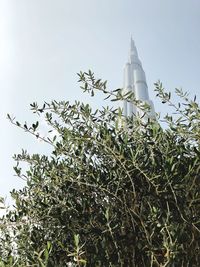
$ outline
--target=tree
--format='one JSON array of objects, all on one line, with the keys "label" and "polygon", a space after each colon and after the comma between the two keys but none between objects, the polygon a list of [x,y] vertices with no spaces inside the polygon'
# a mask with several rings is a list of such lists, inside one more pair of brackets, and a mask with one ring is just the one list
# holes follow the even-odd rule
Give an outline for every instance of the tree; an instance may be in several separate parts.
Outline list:
[{"label": "tree", "polygon": [[[15,202],[15,209],[9,212],[1,221],[1,243],[0,248],[1,266],[136,266],[198,266],[200,259],[199,247],[200,243],[200,185],[199,181],[200,157],[200,109],[195,99],[190,101],[187,95],[177,88],[176,92],[184,103],[176,106],[171,101],[171,94],[166,92],[159,81],[155,85],[157,94],[163,102],[173,106],[177,114],[174,118],[168,115],[164,119],[168,126],[164,130],[158,120],[146,120],[136,117],[124,118],[120,109],[106,108],[93,112],[89,106],[78,102],[72,105],[68,101],[45,103],[42,108],[35,103],[31,104],[32,111],[38,115],[44,114],[47,122],[55,134],[53,137],[41,137],[38,131],[40,122],[33,123],[30,127],[26,124],[21,124],[9,116],[10,121],[14,124],[52,146],[52,152],[49,156],[36,154],[32,155],[23,150],[21,154],[14,156],[17,164],[14,168],[17,175],[26,180],[26,186],[20,191],[13,190],[11,194]],[[135,100],[133,94],[124,95],[120,89],[110,92],[106,88],[106,83],[101,80],[95,80],[93,72],[79,74],[82,89],[93,96],[95,90],[99,90],[113,101],[124,99],[133,102],[145,111],[149,108],[139,101]],[[23,172],[20,162],[26,162],[29,168]]]}]

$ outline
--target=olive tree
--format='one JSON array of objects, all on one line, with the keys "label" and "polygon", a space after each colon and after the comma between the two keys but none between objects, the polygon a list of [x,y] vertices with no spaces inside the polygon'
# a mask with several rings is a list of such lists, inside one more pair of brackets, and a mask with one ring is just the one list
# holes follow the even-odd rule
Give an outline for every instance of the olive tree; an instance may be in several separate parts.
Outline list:
[{"label": "olive tree", "polygon": [[[200,109],[195,98],[191,101],[187,95],[176,88],[176,92],[181,99],[181,103],[175,104],[171,101],[171,94],[165,91],[162,85],[159,81],[154,85],[157,95],[165,105],[168,104],[174,108],[177,116],[166,115],[165,120],[167,126],[163,128],[158,119],[145,120],[137,116],[123,117],[122,110],[107,107],[93,111],[89,105],[78,102],[71,104],[65,101],[61,102],[53,101],[40,107],[35,103],[31,104],[31,109],[37,116],[44,116],[52,133],[46,137],[41,136],[39,132],[40,123],[37,121],[30,125],[19,122],[8,115],[9,120],[18,127],[47,143],[52,147],[52,153],[48,155],[30,154],[24,150],[18,155],[14,156],[17,164],[14,168],[17,175],[26,180],[26,186],[20,190],[10,192],[15,202],[15,209],[9,212],[1,219],[0,250],[1,261],[0,266],[133,266],[137,267],[146,266],[198,266],[200,259],[200,185],[199,181],[200,157]],[[95,79],[94,74],[91,71],[79,74],[82,89],[93,96],[96,91],[100,91],[108,98],[114,101],[125,99],[132,102],[147,114],[149,106],[135,99],[132,93],[123,94],[121,88],[110,92],[106,87],[106,82]],[[25,170],[20,164],[25,162],[29,166]]]}]

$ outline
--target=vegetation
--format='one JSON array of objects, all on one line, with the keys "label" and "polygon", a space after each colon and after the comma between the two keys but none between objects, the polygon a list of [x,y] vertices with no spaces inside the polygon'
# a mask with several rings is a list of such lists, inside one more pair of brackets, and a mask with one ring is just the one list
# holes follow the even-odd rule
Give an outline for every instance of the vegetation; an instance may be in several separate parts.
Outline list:
[{"label": "vegetation", "polygon": [[[34,123],[30,126],[18,122],[9,116],[10,121],[14,124],[52,146],[52,152],[50,156],[37,154],[31,155],[23,150],[21,154],[14,156],[17,164],[14,168],[17,175],[26,180],[26,186],[20,191],[13,190],[11,194],[15,202],[15,209],[9,212],[1,219],[0,266],[46,266],[50,267],[77,266],[133,266],[138,267],[163,266],[199,266],[200,258],[200,173],[200,108],[195,100],[189,100],[187,95],[180,90],[175,90],[182,102],[175,105],[171,102],[171,95],[164,90],[161,83],[155,83],[155,89],[162,102],[171,105],[176,113],[175,117],[165,116],[166,128],[161,127],[158,119],[147,121],[139,117],[124,118],[120,110],[108,108],[93,112],[89,106],[78,102],[72,105],[67,102],[56,102],[46,103],[40,108],[35,102],[31,106],[32,111],[40,116],[44,114],[54,136],[42,137],[39,133],[39,122]],[[113,101],[124,99],[132,101],[147,113],[149,108],[142,103],[135,100],[132,94],[123,95],[120,89],[110,92],[106,89],[106,82],[95,79],[93,73],[79,73],[82,88],[93,96],[95,90],[99,90]],[[29,166],[23,170],[22,165],[25,163]]]}]

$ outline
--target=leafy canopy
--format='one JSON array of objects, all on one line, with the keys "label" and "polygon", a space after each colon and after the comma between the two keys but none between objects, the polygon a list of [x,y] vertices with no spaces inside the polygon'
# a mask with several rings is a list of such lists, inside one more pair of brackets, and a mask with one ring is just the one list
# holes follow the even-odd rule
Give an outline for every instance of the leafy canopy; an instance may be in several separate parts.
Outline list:
[{"label": "leafy canopy", "polygon": [[[51,130],[51,135],[45,137],[41,136],[39,131],[40,125],[38,121],[29,126],[16,120],[8,115],[9,121],[52,147],[52,153],[48,155],[30,154],[24,150],[18,155],[13,156],[17,163],[14,169],[17,175],[26,181],[26,186],[20,190],[13,190],[11,194],[15,202],[15,209],[8,212],[1,220],[0,266],[137,266],[197,266],[200,261],[200,185],[199,181],[200,157],[200,108],[195,99],[190,101],[187,95],[180,90],[175,90],[183,103],[173,104],[170,93],[166,92],[159,81],[155,86],[155,90],[163,103],[167,103],[173,107],[176,114],[175,118],[166,114],[165,121],[168,125],[164,130],[157,119],[147,121],[136,116],[124,118],[121,110],[107,107],[93,112],[90,106],[79,102],[71,104],[67,101],[46,103],[40,108],[36,103],[31,104],[31,110],[39,116],[44,116]],[[95,91],[99,90],[108,98],[114,101],[125,99],[140,107],[143,111],[148,113],[148,106],[134,98],[132,93],[123,94],[122,89],[117,89],[111,92],[107,90],[105,81],[96,80],[93,72],[79,74],[82,89],[93,96]],[[28,164],[28,169],[24,170],[20,164],[24,162]]]}]

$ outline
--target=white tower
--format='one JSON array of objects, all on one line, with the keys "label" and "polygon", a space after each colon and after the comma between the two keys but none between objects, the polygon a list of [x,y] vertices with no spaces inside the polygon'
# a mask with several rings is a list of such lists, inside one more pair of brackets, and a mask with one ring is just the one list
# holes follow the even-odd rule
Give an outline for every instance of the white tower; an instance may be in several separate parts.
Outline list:
[{"label": "white tower", "polygon": [[[148,88],[147,86],[145,73],[142,67],[141,61],[139,60],[137,50],[134,42],[132,38],[131,37],[131,42],[129,56],[128,62],[126,64],[124,68],[124,82],[123,89],[124,93],[126,93],[130,91],[132,91],[135,95],[136,100],[140,100],[145,103],[147,103],[150,107],[150,112],[148,112],[147,117],[154,117],[155,115],[154,107],[153,102],[149,99]],[[123,114],[126,116],[132,116],[133,114],[137,115],[142,115],[143,113],[141,110],[132,103],[128,102],[125,99],[123,102]]]}]

